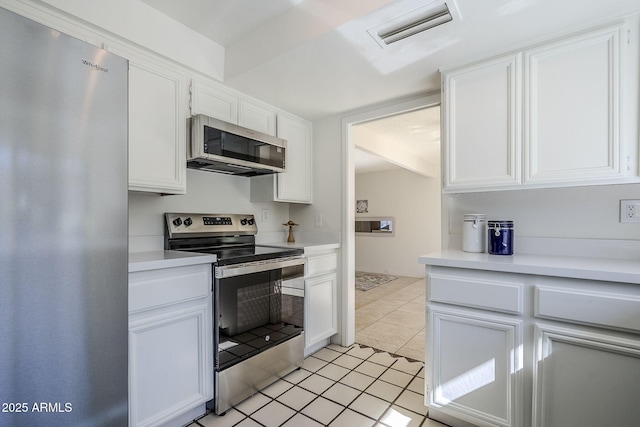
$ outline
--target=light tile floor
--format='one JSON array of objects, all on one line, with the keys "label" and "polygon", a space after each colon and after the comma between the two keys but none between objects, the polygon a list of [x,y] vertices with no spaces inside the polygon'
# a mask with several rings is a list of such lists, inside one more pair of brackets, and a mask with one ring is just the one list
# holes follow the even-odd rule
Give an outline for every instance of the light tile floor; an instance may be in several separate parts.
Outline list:
[{"label": "light tile floor", "polygon": [[193,422],[189,427],[318,427],[322,426],[341,427],[445,427],[441,424],[425,417],[428,409],[424,405],[423,393],[424,383],[424,364],[357,344],[350,347],[343,347],[332,344],[306,358],[302,367],[231,409],[223,416],[210,414]]},{"label": "light tile floor", "polygon": [[400,277],[394,280],[367,291],[356,290],[356,311],[355,315],[356,329],[356,342],[361,344],[424,362],[425,338],[425,278]]}]

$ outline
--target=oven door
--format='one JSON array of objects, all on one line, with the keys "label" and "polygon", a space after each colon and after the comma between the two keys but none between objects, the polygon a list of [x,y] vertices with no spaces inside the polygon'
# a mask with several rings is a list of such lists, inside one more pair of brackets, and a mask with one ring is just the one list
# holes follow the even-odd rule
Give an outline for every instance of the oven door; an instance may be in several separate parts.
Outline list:
[{"label": "oven door", "polygon": [[254,356],[294,337],[301,335],[304,330],[304,257],[293,257],[282,260],[273,260],[216,267],[214,287],[214,332],[215,370],[223,370]]},{"label": "oven door", "polygon": [[214,399],[206,404],[217,414],[222,414],[230,408],[301,366],[304,359],[304,257],[292,257],[285,260],[271,260],[248,264],[215,267],[214,296]]}]

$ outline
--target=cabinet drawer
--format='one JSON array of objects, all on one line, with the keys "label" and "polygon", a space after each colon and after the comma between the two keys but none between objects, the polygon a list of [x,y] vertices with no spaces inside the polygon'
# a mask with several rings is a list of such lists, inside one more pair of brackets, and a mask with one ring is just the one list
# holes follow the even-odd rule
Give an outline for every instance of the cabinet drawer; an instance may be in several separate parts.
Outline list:
[{"label": "cabinet drawer", "polygon": [[561,288],[542,286],[535,286],[534,316],[554,319],[577,323],[596,325],[608,328],[630,330],[640,333],[640,293],[606,293],[591,289]]},{"label": "cabinet drawer", "polygon": [[523,285],[519,283],[479,279],[454,275],[428,274],[428,301],[444,303],[514,314],[523,314]]},{"label": "cabinet drawer", "polygon": [[211,286],[211,264],[206,264],[192,266],[139,272],[129,274],[129,313],[133,312],[172,304],[199,298],[207,297]]},{"label": "cabinet drawer", "polygon": [[323,273],[335,271],[337,268],[337,255],[334,253],[325,255],[318,256],[308,257],[307,262],[307,268],[306,277],[314,276]]}]

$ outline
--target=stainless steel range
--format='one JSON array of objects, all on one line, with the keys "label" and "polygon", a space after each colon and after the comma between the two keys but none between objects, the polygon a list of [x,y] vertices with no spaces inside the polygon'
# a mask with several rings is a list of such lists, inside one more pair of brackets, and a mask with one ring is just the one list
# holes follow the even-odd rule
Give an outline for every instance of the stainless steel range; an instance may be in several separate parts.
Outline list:
[{"label": "stainless steel range", "polygon": [[278,248],[255,245],[255,236],[258,230],[253,215],[165,213],[165,249],[215,254],[218,259],[214,266],[213,298],[214,398],[207,406],[217,414],[222,414],[233,406],[302,365],[304,353],[304,272],[305,260],[302,249],[288,248]]}]

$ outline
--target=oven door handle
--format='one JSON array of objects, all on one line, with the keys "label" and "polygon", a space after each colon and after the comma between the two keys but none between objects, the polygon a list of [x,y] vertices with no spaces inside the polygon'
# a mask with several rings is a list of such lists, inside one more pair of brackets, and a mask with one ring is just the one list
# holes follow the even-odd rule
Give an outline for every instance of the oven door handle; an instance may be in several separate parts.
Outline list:
[{"label": "oven door handle", "polygon": [[259,272],[280,269],[282,268],[306,264],[306,258],[302,256],[298,257],[293,257],[273,259],[267,260],[236,264],[215,267],[215,278],[220,279],[232,277]]}]

